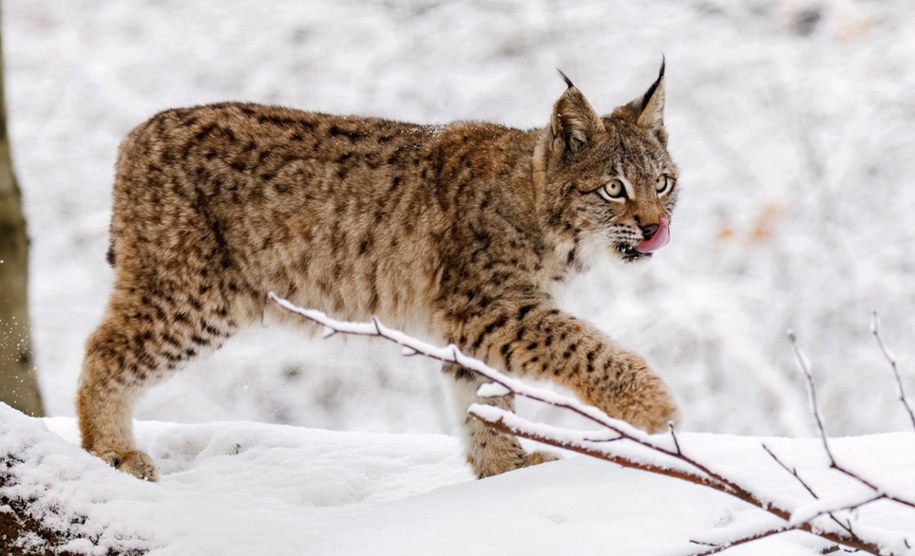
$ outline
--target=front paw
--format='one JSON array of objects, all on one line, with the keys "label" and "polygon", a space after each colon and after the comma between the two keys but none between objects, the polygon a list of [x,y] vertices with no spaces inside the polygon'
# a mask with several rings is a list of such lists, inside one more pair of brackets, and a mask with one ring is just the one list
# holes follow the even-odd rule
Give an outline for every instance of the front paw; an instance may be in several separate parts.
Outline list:
[{"label": "front paw", "polygon": [[627,409],[623,411],[623,419],[651,434],[655,434],[667,431],[669,422],[675,425],[680,422],[680,413],[675,403],[665,387],[662,383],[662,388],[653,390],[645,393],[644,397],[633,401]]},{"label": "front paw", "polygon": [[589,393],[596,405],[612,417],[621,419],[653,435],[667,430],[669,423],[677,424],[680,419],[679,410],[666,385],[638,356],[632,356],[633,365],[624,373],[620,373],[617,383],[608,388]]}]

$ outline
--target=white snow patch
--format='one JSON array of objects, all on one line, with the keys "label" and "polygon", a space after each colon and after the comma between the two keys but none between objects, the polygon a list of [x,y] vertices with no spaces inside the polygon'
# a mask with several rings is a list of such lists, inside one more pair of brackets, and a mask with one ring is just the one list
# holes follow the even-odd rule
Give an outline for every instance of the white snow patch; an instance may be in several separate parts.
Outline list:
[{"label": "white snow patch", "polygon": [[[473,479],[457,439],[440,435],[343,433],[275,425],[235,422],[196,424],[137,422],[138,444],[152,455],[163,473],[160,483],[146,483],[112,469],[76,446],[76,428],[72,418],[32,419],[0,405],[0,458],[18,457],[9,469],[15,479],[0,486],[0,497],[36,499],[29,511],[49,525],[94,541],[92,551],[152,548],[151,554],[371,554],[379,556],[436,554],[607,554],[684,554],[696,546],[689,541],[718,542],[774,523],[771,516],[727,496],[695,485],[578,456],[480,481]],[[766,439],[683,433],[679,441],[693,456],[733,475],[779,504],[794,508],[809,503],[810,497],[758,447],[763,441],[806,473],[806,479],[834,499],[850,491],[848,482],[823,466],[818,440]],[[834,440],[838,451],[857,454],[858,472],[878,475],[885,484],[906,484],[915,461],[915,434],[899,433]],[[882,502],[865,506],[854,515],[856,527],[899,548],[915,524],[915,513]],[[806,534],[786,534],[743,546],[736,554],[813,555],[825,543]],[[76,539],[66,546],[89,553],[87,541]]]}]

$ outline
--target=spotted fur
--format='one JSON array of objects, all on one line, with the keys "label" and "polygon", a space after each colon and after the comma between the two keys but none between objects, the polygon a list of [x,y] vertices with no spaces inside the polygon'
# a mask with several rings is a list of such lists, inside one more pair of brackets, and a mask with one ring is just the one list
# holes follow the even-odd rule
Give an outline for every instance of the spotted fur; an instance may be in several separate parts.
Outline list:
[{"label": "spotted fur", "polygon": [[[418,334],[458,345],[465,352],[516,375],[552,380],[573,390],[584,400],[649,431],[659,431],[677,411],[666,387],[641,356],[621,348],[593,326],[559,310],[550,292],[586,267],[594,253],[609,252],[627,261],[648,257],[634,248],[664,217],[669,221],[677,194],[677,170],[666,150],[667,134],[663,124],[663,68],[657,81],[638,99],[600,117],[571,82],[554,106],[546,129],[520,130],[490,123],[460,122],[434,127],[370,118],[333,116],[274,106],[228,103],[164,111],[133,130],[121,145],[116,170],[109,261],[115,266],[115,282],[104,320],[88,341],[77,401],[83,446],[118,468],[142,478],[156,480],[154,462],[134,446],[130,420],[133,402],[143,389],[180,369],[187,361],[217,349],[238,330],[271,315],[286,317],[266,297],[272,291],[302,306],[318,308],[340,318],[364,320],[373,315]],[[526,454],[515,438],[466,422],[467,458],[481,478],[552,458],[544,453]],[[465,370],[445,365],[461,415],[475,397],[478,382]],[[613,180],[625,180],[627,199],[605,198]],[[655,189],[662,176],[671,186],[662,196]],[[510,408],[511,398],[484,401]]]}]

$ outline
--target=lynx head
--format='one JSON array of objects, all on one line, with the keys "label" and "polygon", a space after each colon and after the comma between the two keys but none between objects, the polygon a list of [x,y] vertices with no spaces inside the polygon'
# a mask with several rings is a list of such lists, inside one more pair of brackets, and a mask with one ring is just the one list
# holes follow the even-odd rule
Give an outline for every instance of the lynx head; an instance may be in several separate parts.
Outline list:
[{"label": "lynx head", "polygon": [[568,87],[554,105],[551,120],[534,155],[535,172],[542,201],[541,205],[547,225],[573,246],[568,256],[580,266],[587,266],[581,258],[596,250],[609,250],[626,262],[646,258],[669,242],[671,214],[677,199],[677,169],[667,151],[667,135],[663,120],[665,92],[663,61],[658,78],[643,95],[603,116],[598,115],[581,92],[562,74]]}]

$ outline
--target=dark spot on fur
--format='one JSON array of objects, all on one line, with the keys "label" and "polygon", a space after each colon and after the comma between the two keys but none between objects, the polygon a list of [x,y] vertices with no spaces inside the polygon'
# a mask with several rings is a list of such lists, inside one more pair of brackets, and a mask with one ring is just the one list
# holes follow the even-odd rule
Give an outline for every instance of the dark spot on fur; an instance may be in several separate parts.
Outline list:
[{"label": "dark spot on fur", "polygon": [[216,124],[209,124],[196,133],[194,137],[195,142],[200,142],[207,138],[216,128]]},{"label": "dark spot on fur", "polygon": [[454,374],[455,379],[460,380],[470,381],[474,379],[474,374],[470,371],[462,367],[458,367]]},{"label": "dark spot on fur", "polygon": [[337,137],[342,136],[347,138],[352,141],[356,141],[365,137],[365,133],[358,131],[354,130],[350,130],[344,129],[335,124],[334,123],[329,130],[330,135],[333,137]]},{"label": "dark spot on fur", "polygon": [[208,334],[212,336],[219,337],[227,335],[227,334],[205,322],[202,322],[201,329]]},{"label": "dark spot on fur", "polygon": [[191,342],[192,342],[197,345],[201,346],[205,346],[210,344],[210,340],[204,338],[196,334],[191,336]]},{"label": "dark spot on fur", "polygon": [[403,149],[402,147],[398,147],[387,159],[387,164],[392,165],[397,164],[400,159]]},{"label": "dark spot on fur", "polygon": [[180,348],[182,344],[173,336],[169,333],[164,333],[162,336],[163,341],[168,344],[174,347],[178,347]]}]

